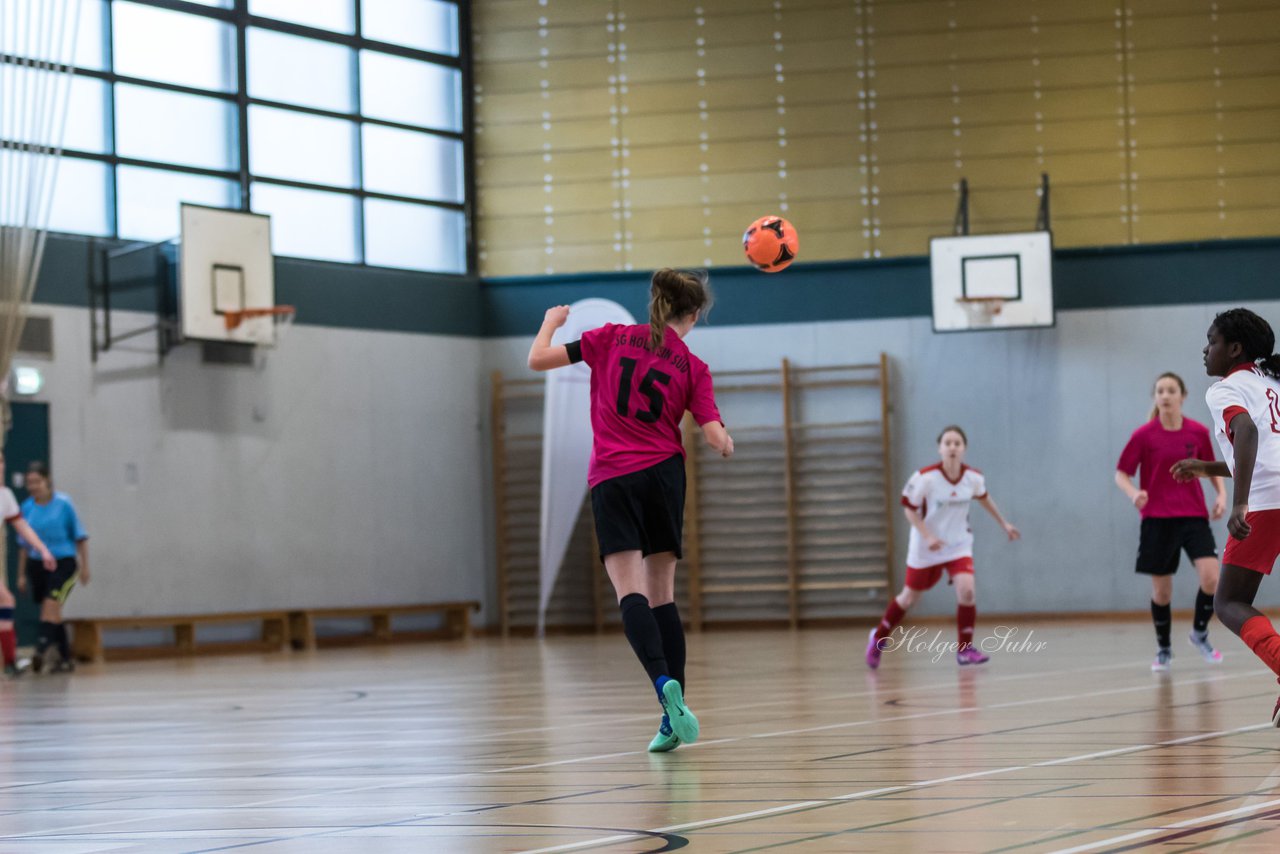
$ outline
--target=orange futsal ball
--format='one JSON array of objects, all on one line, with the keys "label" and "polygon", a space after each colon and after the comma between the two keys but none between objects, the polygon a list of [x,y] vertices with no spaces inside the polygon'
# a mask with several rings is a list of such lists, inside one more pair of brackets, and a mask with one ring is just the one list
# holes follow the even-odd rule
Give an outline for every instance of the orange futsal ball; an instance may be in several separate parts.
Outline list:
[{"label": "orange futsal ball", "polygon": [[797,255],[799,246],[798,235],[789,221],[778,216],[766,216],[758,219],[750,225],[743,235],[744,250],[749,261],[758,269],[767,273],[779,272],[790,265]]}]

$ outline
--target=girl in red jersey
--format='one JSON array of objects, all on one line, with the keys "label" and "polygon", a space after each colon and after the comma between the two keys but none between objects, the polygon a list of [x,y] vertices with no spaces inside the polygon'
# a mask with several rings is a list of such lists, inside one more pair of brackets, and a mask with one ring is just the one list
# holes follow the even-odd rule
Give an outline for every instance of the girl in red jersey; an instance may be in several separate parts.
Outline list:
[{"label": "girl in red jersey", "polygon": [[[1179,481],[1200,477],[1234,477],[1234,488],[1221,576],[1215,597],[1215,612],[1225,626],[1240,637],[1261,660],[1280,676],[1280,636],[1267,618],[1252,605],[1264,575],[1269,575],[1280,552],[1280,355],[1275,353],[1275,333],[1265,320],[1247,309],[1239,308],[1217,314],[1208,331],[1208,342],[1203,351],[1207,375],[1220,378],[1206,393],[1216,439],[1225,462],[1185,459],[1173,465],[1172,474]],[[1272,723],[1280,728],[1280,699],[1272,713]]]},{"label": "girl in red jersey", "polygon": [[[1209,663],[1221,662],[1222,656],[1208,642],[1208,627],[1219,576],[1217,553],[1202,488],[1196,482],[1175,482],[1170,470],[1174,463],[1187,457],[1213,463],[1215,456],[1207,427],[1184,416],[1182,411],[1187,392],[1184,381],[1174,373],[1167,372],[1158,377],[1153,390],[1154,406],[1148,421],[1133,433],[1118,460],[1115,482],[1142,515],[1136,572],[1152,577],[1151,610],[1158,646],[1151,668],[1155,672],[1167,671],[1171,658],[1171,616],[1172,580],[1180,560],[1180,551],[1185,551],[1199,574],[1199,590],[1197,594],[1190,642]],[[1226,500],[1223,478],[1215,476],[1212,481],[1216,496],[1211,517],[1216,520],[1224,516]],[[1136,473],[1140,478],[1140,488],[1131,481]]]},{"label": "girl in red jersey", "polygon": [[976,603],[972,554],[973,537],[968,518],[970,502],[976,499],[995,518],[1011,541],[1020,539],[1020,532],[1003,517],[988,493],[983,473],[964,464],[968,438],[960,427],[952,425],[945,428],[937,439],[941,462],[919,470],[908,480],[902,499],[905,515],[911,526],[905,585],[890,603],[880,623],[871,630],[866,652],[866,663],[873,669],[877,668],[888,637],[922,593],[935,585],[945,571],[956,589],[958,639],[957,660],[960,665],[982,664],[990,659],[972,644],[976,617]]},{"label": "girl in red jersey", "polygon": [[652,276],[648,325],[607,324],[566,345],[551,345],[553,333],[567,321],[568,306],[549,308],[527,358],[530,369],[544,371],[584,361],[591,369],[591,420],[594,436],[588,479],[600,553],[616,593],[627,638],[653,684],[664,712],[660,729],[648,748],[659,753],[696,740],[700,731],[696,718],[683,701],[686,640],[673,597],[676,563],[681,556],[685,488],[684,451],[680,423],[686,410],[692,413],[710,447],[728,458],[735,448],[716,407],[710,370],[682,341],[712,304],[706,274],[661,268]]}]

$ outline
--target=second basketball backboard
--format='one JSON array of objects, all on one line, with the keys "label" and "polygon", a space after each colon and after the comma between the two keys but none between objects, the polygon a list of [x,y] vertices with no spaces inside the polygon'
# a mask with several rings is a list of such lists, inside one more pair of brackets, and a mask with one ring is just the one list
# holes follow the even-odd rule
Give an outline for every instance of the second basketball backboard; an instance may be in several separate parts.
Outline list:
[{"label": "second basketball backboard", "polygon": [[275,305],[274,270],[269,216],[187,204],[181,206],[181,241],[178,290],[181,333],[183,338],[265,345],[274,344],[275,326],[271,317],[247,317],[230,330],[225,320],[228,312],[270,308]]},{"label": "second basketball backboard", "polygon": [[936,332],[1043,327],[1053,326],[1055,321],[1052,282],[1052,245],[1049,231],[933,238],[930,248],[933,316],[933,327]]}]

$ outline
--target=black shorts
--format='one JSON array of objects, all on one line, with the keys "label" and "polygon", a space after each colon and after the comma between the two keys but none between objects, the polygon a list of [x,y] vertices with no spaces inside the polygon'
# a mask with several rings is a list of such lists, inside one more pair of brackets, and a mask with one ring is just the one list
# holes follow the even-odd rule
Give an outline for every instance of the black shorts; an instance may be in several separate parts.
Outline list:
[{"label": "black shorts", "polygon": [[1216,545],[1208,520],[1203,517],[1172,517],[1168,518],[1147,518],[1142,520],[1139,548],[1135,572],[1161,576],[1174,574],[1179,566],[1180,551],[1185,551],[1190,560],[1217,556]]},{"label": "black shorts", "polygon": [[27,578],[32,597],[35,603],[40,604],[46,599],[52,599],[60,603],[65,602],[75,584],[78,577],[78,563],[75,557],[57,559],[56,568],[52,571],[47,570],[39,558],[33,558],[28,555],[27,562]]},{"label": "black shorts", "polygon": [[591,488],[591,500],[601,558],[622,551],[640,550],[643,556],[673,551],[678,559],[682,556],[682,540],[685,494],[685,467],[682,455],[675,455],[667,460],[639,471],[606,480]]}]

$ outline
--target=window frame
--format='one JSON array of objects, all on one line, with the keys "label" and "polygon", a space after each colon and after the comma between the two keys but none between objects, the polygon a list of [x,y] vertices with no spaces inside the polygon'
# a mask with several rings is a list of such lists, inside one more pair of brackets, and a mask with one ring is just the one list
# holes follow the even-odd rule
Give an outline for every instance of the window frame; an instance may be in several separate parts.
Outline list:
[{"label": "window frame", "polygon": [[[241,211],[250,211],[252,183],[340,193],[354,197],[357,216],[358,265],[366,266],[365,200],[374,199],[445,209],[463,214],[463,273],[433,273],[433,275],[471,276],[477,268],[478,250],[475,239],[474,108],[472,95],[474,75],[470,41],[471,12],[469,0],[444,0],[458,5],[458,56],[453,56],[365,38],[362,33],[362,0],[352,0],[356,32],[346,34],[250,14],[247,0],[234,0],[230,9],[181,0],[127,0],[132,3],[214,19],[233,25],[236,48],[234,75],[235,91],[223,92],[116,73],[113,43],[115,0],[106,0],[102,35],[106,70],[74,67],[74,74],[105,83],[106,142],[109,150],[104,153],[63,148],[64,157],[100,162],[110,166],[107,204],[108,237],[119,238],[120,202],[116,166],[134,166],[231,180],[239,185]],[[118,155],[115,85],[119,83],[221,100],[234,104],[237,122],[238,169],[224,170],[126,157]],[[247,36],[251,27],[349,48],[356,52],[352,83],[355,108],[351,113],[248,97]],[[355,123],[355,187],[340,187],[254,174],[249,151],[249,106],[262,106]],[[363,49],[457,70],[461,79],[461,129],[457,132],[365,116],[361,111],[359,52]],[[364,189],[363,128],[365,124],[434,135],[461,142],[463,159],[462,202],[431,200]],[[17,57],[0,56],[0,62],[21,62]]]}]

